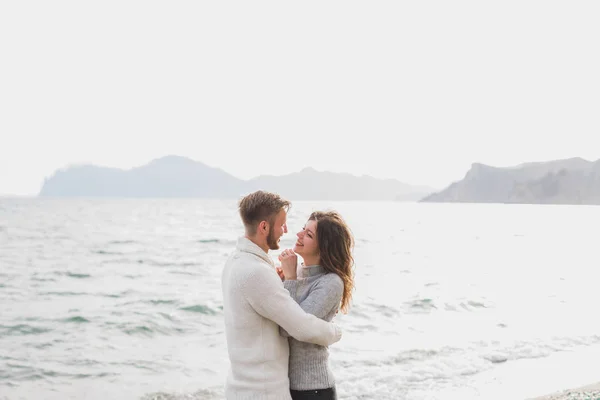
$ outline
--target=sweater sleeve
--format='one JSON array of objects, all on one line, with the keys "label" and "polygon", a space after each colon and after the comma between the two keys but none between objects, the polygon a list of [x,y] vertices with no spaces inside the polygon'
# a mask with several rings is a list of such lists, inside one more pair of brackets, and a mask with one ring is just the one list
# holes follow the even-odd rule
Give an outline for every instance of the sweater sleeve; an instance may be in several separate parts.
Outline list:
[{"label": "sweater sleeve", "polygon": [[257,267],[250,270],[244,277],[243,282],[239,282],[242,293],[256,312],[266,318],[271,320],[287,331],[291,336],[300,341],[326,346],[333,344],[341,339],[341,329],[336,324],[324,321],[302,310],[283,285],[277,274],[267,268]]},{"label": "sweater sleeve", "polygon": [[297,302],[298,302],[297,297],[297,292],[298,284],[299,284],[298,280],[285,280],[287,281],[283,281],[284,288],[288,291],[290,296]]},{"label": "sweater sleeve", "polygon": [[[314,287],[310,291],[306,299],[301,302],[300,306],[304,311],[322,319],[326,317],[331,311],[340,306],[344,288],[343,282],[338,275],[331,273],[326,275],[316,283]],[[295,292],[296,286],[286,285],[291,295],[295,298]],[[283,327],[280,327],[280,335],[286,337],[290,336]]]}]

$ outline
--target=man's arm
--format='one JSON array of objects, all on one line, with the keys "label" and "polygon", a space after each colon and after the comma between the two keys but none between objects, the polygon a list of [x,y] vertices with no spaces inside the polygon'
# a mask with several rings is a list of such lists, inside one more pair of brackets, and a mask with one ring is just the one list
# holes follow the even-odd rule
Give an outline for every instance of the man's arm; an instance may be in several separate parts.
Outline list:
[{"label": "man's arm", "polygon": [[301,307],[291,298],[289,292],[284,288],[280,279],[276,273],[266,268],[257,267],[245,274],[243,282],[239,282],[241,290],[255,311],[264,317],[269,319],[285,329],[291,336],[300,341],[328,346],[340,340],[341,336],[341,329],[333,323],[327,322],[303,311]]},{"label": "man's arm", "polygon": [[[344,287],[343,281],[336,274],[328,274],[321,279],[309,293],[307,297],[299,305],[304,311],[322,319],[331,312],[334,308],[339,307],[342,298]],[[285,281],[284,286],[290,293],[291,297],[296,301],[296,293],[297,281]],[[291,336],[284,328],[280,326],[280,335],[286,337]]]}]

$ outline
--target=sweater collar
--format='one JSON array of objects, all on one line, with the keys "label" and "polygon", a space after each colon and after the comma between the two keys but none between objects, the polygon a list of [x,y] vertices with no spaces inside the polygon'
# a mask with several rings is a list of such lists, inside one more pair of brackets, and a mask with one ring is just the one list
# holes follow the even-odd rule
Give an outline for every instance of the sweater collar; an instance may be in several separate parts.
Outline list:
[{"label": "sweater collar", "polygon": [[304,278],[312,276],[314,276],[326,273],[326,272],[325,268],[319,265],[305,266],[303,265],[300,270],[301,276]]},{"label": "sweater collar", "polygon": [[238,251],[249,253],[257,256],[267,262],[272,266],[275,267],[275,265],[271,257],[262,249],[252,241],[245,237],[240,237],[237,242],[236,247]]}]

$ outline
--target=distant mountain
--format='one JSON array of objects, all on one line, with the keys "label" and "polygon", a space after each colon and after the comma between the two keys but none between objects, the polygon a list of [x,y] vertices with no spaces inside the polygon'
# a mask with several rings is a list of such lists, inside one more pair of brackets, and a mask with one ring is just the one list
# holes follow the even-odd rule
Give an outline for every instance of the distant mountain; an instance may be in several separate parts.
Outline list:
[{"label": "distant mountain", "polygon": [[592,162],[579,158],[573,158],[562,160],[522,164],[514,167],[499,168],[477,163],[473,164],[463,180],[452,183],[447,189],[423,198],[421,202],[457,202],[490,203],[558,204],[600,204],[600,160]]},{"label": "distant mountain", "polygon": [[248,182],[252,188],[261,188],[279,193],[291,199],[304,200],[310,200],[314,199],[325,200],[383,200],[416,201],[423,197],[423,195],[433,192],[432,188],[421,186],[413,186],[391,179],[382,180],[367,176],[358,177],[345,173],[319,172],[312,168],[306,168],[299,172],[281,176],[262,176],[253,179]]},{"label": "distant mountain", "polygon": [[176,156],[166,156],[141,167],[125,170],[88,165],[71,167],[57,171],[50,178],[46,179],[40,192],[39,196],[78,197],[191,197],[214,198],[235,198],[258,189],[273,191],[293,200],[388,200],[415,201],[432,192],[432,188],[408,185],[395,180],[381,180],[366,176],[359,177],[342,173],[320,172],[310,168],[305,169],[300,172],[282,176],[263,176],[247,181],[238,179],[221,170],[187,158]]},{"label": "distant mountain", "polygon": [[93,166],[89,165],[71,167],[66,169],[57,171],[53,176],[45,181],[39,196],[51,196],[72,197],[76,196],[95,197],[200,197],[215,198],[236,196],[241,193],[245,183],[223,171],[183,157],[175,156],[168,156],[152,161],[146,165],[128,170]]}]

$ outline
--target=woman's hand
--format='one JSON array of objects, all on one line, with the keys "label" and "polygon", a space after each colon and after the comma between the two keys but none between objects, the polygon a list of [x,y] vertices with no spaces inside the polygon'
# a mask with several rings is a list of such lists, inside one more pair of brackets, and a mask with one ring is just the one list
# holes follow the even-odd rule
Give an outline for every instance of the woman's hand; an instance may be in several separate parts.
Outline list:
[{"label": "woman's hand", "polygon": [[286,249],[280,254],[278,258],[281,263],[281,267],[286,280],[297,280],[297,270],[298,256],[290,249]]}]

